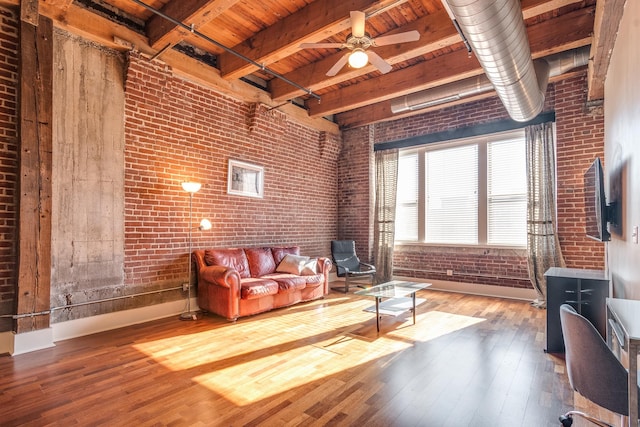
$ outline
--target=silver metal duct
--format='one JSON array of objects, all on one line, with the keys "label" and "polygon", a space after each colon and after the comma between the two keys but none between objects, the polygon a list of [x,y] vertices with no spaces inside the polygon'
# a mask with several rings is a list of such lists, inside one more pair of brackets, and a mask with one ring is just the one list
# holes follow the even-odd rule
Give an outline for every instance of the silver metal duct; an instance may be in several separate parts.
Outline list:
[{"label": "silver metal duct", "polygon": [[[398,113],[417,110],[454,101],[493,90],[492,82],[484,75],[479,76],[443,85],[404,96],[391,101],[391,109],[393,113]],[[534,67],[538,81],[537,86],[543,95],[546,91],[549,77],[555,77],[563,74],[571,70],[588,64],[590,50],[590,46],[580,48],[553,55],[543,59],[534,60]],[[537,115],[539,111],[525,121],[529,120]]]},{"label": "silver metal duct", "polygon": [[515,121],[527,121],[536,116],[542,109],[544,102],[544,93],[539,86],[531,55],[525,26],[519,0],[444,0],[471,45],[476,56],[509,114]]}]

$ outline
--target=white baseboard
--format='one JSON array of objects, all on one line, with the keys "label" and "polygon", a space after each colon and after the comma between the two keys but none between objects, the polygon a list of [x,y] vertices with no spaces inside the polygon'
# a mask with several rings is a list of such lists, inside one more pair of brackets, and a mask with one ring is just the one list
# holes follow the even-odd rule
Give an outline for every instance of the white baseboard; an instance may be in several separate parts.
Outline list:
[{"label": "white baseboard", "polygon": [[[433,284],[429,289],[452,292],[502,298],[532,301],[537,298],[536,292],[532,289],[507,287],[492,285],[476,284],[460,282],[424,279],[402,276],[394,276],[393,280],[402,280],[411,282],[428,283]],[[329,279],[330,283],[344,282],[345,279],[330,275]]]},{"label": "white baseboard", "polygon": [[42,349],[49,348],[54,346],[52,328],[43,329],[17,334],[10,331],[6,332],[0,333],[0,354],[4,354],[7,353],[13,356],[30,352]]},{"label": "white baseboard", "polygon": [[[159,304],[128,310],[114,312],[58,323],[51,325],[54,331],[53,336],[53,341],[59,341],[128,326],[162,318],[173,316],[178,316],[185,308],[185,299],[176,301]],[[196,301],[192,299],[191,304],[192,310],[197,310],[198,308]]]},{"label": "white baseboard", "polygon": [[[178,315],[185,310],[185,300],[171,302],[133,309],[104,314],[52,324],[50,328],[36,331],[18,334],[11,332],[0,333],[0,354],[6,353],[17,355],[54,346],[55,342],[132,325],[166,317],[175,316],[178,322]],[[197,301],[192,299],[191,304],[192,310],[198,310]]]},{"label": "white baseboard", "polygon": [[461,282],[422,279],[400,276],[395,276],[394,279],[424,283],[431,283],[432,285],[429,289],[452,292],[493,297],[532,301],[537,297],[536,292],[532,289],[507,287],[492,285],[476,284]]}]

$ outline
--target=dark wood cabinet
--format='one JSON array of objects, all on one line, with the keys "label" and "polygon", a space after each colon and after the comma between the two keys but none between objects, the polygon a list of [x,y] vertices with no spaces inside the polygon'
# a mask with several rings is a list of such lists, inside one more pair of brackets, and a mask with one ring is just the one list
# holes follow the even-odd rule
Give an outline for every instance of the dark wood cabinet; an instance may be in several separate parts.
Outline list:
[{"label": "dark wood cabinet", "polygon": [[559,310],[561,305],[567,303],[574,307],[576,311],[589,320],[596,328],[604,339],[606,335],[606,299],[609,295],[609,281],[604,271],[596,270],[551,267],[545,274],[547,286],[546,353],[564,353],[564,342],[561,327]]}]

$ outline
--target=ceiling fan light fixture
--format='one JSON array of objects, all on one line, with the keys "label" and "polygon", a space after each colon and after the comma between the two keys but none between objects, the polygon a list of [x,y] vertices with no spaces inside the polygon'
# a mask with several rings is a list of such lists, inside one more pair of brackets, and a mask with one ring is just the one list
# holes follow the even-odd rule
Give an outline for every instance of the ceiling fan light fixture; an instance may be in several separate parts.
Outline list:
[{"label": "ceiling fan light fixture", "polygon": [[348,60],[349,65],[353,68],[359,69],[367,65],[369,59],[367,54],[364,50],[360,48],[355,48],[350,54]]}]

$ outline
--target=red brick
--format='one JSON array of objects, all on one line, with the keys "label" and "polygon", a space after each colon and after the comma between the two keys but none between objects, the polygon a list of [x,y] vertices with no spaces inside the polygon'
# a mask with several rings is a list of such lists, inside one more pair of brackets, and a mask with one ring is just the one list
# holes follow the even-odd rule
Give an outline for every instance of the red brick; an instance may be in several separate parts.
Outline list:
[{"label": "red brick", "polygon": [[16,193],[18,172],[16,159],[18,155],[17,124],[17,80],[18,72],[17,63],[18,53],[17,48],[18,18],[10,9],[0,9],[0,75],[0,136],[0,162],[2,166],[0,180],[0,226],[2,237],[2,241],[0,245],[0,301],[6,301],[13,300],[15,289],[16,248],[15,244],[17,237],[17,212]]}]

